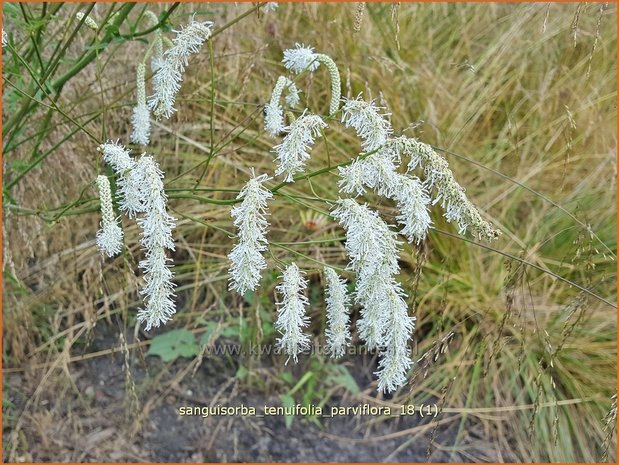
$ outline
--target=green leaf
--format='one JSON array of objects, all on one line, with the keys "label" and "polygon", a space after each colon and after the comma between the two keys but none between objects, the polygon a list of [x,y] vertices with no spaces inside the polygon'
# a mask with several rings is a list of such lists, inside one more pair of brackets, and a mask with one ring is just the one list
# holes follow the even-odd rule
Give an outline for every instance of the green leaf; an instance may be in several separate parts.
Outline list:
[{"label": "green leaf", "polygon": [[245,301],[249,306],[253,306],[256,296],[255,292],[251,291],[247,291],[243,296],[243,297]]},{"label": "green leaf", "polygon": [[236,376],[237,379],[243,380],[249,373],[248,369],[243,366],[240,366],[237,371],[235,376]]},{"label": "green leaf", "polygon": [[294,379],[291,373],[289,372],[283,372],[281,375],[282,380],[287,383],[287,384],[292,385],[294,381]]},{"label": "green leaf", "polygon": [[238,337],[240,333],[240,329],[239,326],[229,326],[231,327],[227,327],[222,331],[222,335],[225,337]]},{"label": "green leaf", "polygon": [[206,324],[207,328],[207,329],[202,335],[199,341],[200,346],[208,344],[215,341],[211,341],[211,339],[214,339],[214,334],[217,328],[217,324],[216,323],[211,321]]},{"label": "green leaf", "polygon": [[360,394],[360,389],[358,385],[346,367],[339,365],[335,365],[333,370],[334,372],[331,379],[334,384],[342,386],[346,388],[350,393],[355,394]]},{"label": "green leaf", "polygon": [[196,342],[195,337],[192,332],[185,329],[177,329],[159,335],[153,338],[149,349],[146,355],[152,355],[159,356],[165,362],[173,361],[179,357],[193,357],[199,354],[200,350],[200,346]]},{"label": "green leaf", "polygon": [[[284,408],[294,408],[295,404],[295,401],[293,397],[287,394],[282,394],[280,397]],[[294,419],[294,415],[286,415],[285,418],[285,424],[287,429],[289,429],[292,425]]]}]

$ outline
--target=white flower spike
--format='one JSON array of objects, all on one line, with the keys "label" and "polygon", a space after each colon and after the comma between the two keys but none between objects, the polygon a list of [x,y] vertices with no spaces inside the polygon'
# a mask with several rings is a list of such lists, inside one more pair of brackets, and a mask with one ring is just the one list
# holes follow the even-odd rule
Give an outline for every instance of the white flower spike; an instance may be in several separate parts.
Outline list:
[{"label": "white flower spike", "polygon": [[378,349],[382,357],[377,374],[379,378],[379,390],[390,392],[405,383],[407,371],[411,364],[408,341],[414,328],[414,318],[408,316],[404,293],[400,285],[393,277],[399,273],[398,257],[399,251],[396,235],[382,219],[365,205],[361,205],[352,199],[339,199],[331,215],[341,223],[346,232],[346,247],[350,261],[349,267],[357,273],[355,301],[362,306],[361,318],[357,323],[359,334],[366,343],[369,349]]},{"label": "white flower spike", "polygon": [[373,151],[385,144],[393,132],[390,122],[386,118],[387,114],[380,114],[381,108],[376,107],[373,102],[366,102],[359,96],[355,99],[344,99],[342,121],[346,127],[351,127],[355,129],[358,135],[362,140],[362,147],[367,152]]},{"label": "white flower spike", "polygon": [[310,338],[308,334],[303,333],[303,328],[309,326],[309,319],[305,313],[305,307],[310,303],[304,293],[307,286],[307,282],[303,277],[297,265],[294,263],[287,267],[283,274],[282,281],[276,288],[281,297],[281,302],[278,303],[278,317],[274,327],[281,333],[281,338],[277,338],[277,346],[289,356],[288,361],[291,357],[296,364],[298,360],[298,354],[310,348]]},{"label": "white flower spike", "polygon": [[479,211],[466,196],[464,188],[458,184],[453,175],[446,160],[434,151],[430,145],[405,137],[401,137],[394,140],[394,145],[400,153],[410,156],[408,170],[412,171],[419,166],[423,169],[426,179],[426,183],[430,188],[434,188],[436,192],[434,203],[440,202],[445,211],[444,215],[448,222],[455,221],[458,226],[459,233],[464,235],[468,229],[481,240],[493,240],[498,238],[501,232],[493,227],[489,222],[483,219]]},{"label": "white flower spike", "polygon": [[314,52],[312,47],[297,43],[293,49],[288,49],[284,51],[284,57],[282,61],[286,68],[298,74],[305,70],[312,72],[318,68],[320,64],[317,60],[317,54]]},{"label": "white flower spike", "polygon": [[145,146],[149,144],[150,138],[150,111],[146,102],[145,79],[145,67],[144,63],[140,63],[137,68],[136,78],[137,104],[133,110],[132,121],[133,131],[131,136],[131,140],[133,143]]},{"label": "white flower spike", "polygon": [[115,142],[111,140],[99,146],[98,150],[102,152],[105,163],[111,166],[119,175],[134,167],[135,162],[130,155],[130,150],[121,145],[118,141]]},{"label": "white flower spike", "polygon": [[144,212],[144,207],[143,196],[141,191],[142,179],[143,174],[141,169],[134,169],[136,166],[136,162],[130,155],[130,150],[126,148],[117,142],[109,141],[107,143],[100,145],[99,150],[103,152],[104,161],[113,168],[118,177],[117,185],[120,204],[120,209],[124,212],[131,218],[135,217],[139,213]]},{"label": "white flower spike", "polygon": [[412,364],[409,344],[410,336],[415,327],[415,317],[408,316],[408,308],[403,298],[403,293],[398,284],[387,289],[385,309],[389,311],[386,316],[384,342],[378,371],[374,374],[378,375],[378,391],[391,392],[405,384],[407,380],[406,375]]},{"label": "white flower spike", "polygon": [[143,232],[140,244],[145,252],[145,259],[139,262],[139,266],[143,270],[146,286],[139,292],[144,296],[145,307],[139,310],[137,316],[139,323],[146,322],[146,331],[166,323],[176,311],[173,299],[174,295],[173,273],[169,264],[171,260],[166,257],[165,249],[174,250],[174,242],[172,236],[172,231],[175,227],[175,219],[167,213],[167,197],[164,190],[163,179],[163,174],[155,160],[149,155],[144,154],[138,161],[135,168],[140,174],[141,179],[139,190],[143,197],[143,205],[144,215],[137,220]]},{"label": "white flower spike", "polygon": [[429,207],[431,200],[424,186],[418,178],[410,176],[397,175],[397,184],[390,196],[396,201],[400,213],[396,217],[397,221],[404,226],[401,232],[411,243],[419,243],[424,240],[432,223],[429,213]]},{"label": "white flower spike", "polygon": [[292,123],[289,127],[285,128],[287,134],[280,145],[274,146],[274,150],[277,155],[276,159],[279,164],[275,172],[276,175],[285,174],[284,182],[293,182],[295,173],[304,171],[306,161],[310,158],[308,151],[311,145],[313,145],[316,137],[320,134],[321,129],[328,126],[318,115],[308,114],[304,114]]},{"label": "white flower spike", "polygon": [[324,273],[326,284],[326,289],[325,287],[328,326],[326,330],[326,349],[332,358],[339,358],[345,354],[347,346],[351,339],[349,324],[350,298],[347,292],[345,281],[339,277],[335,271],[331,268],[325,266]]},{"label": "white flower spike", "polygon": [[275,137],[285,130],[284,114],[284,110],[280,103],[281,96],[284,90],[287,89],[286,103],[291,106],[296,106],[299,102],[299,91],[294,83],[289,79],[281,75],[277,81],[272,93],[271,99],[265,106],[265,129],[271,136]]},{"label": "white flower spike", "polygon": [[297,43],[296,48],[285,50],[283,62],[285,67],[298,74],[306,70],[313,72],[322,64],[327,68],[330,76],[331,86],[331,98],[329,112],[330,116],[334,115],[339,108],[341,93],[341,81],[338,69],[336,63],[327,55],[314,52],[312,47]]},{"label": "white flower spike", "polygon": [[97,179],[100,201],[102,218],[101,223],[101,229],[97,232],[96,239],[97,246],[102,253],[108,257],[112,257],[120,253],[122,248],[122,244],[123,232],[114,215],[110,184],[107,176],[99,175]]},{"label": "white flower spike", "polygon": [[189,56],[198,52],[201,46],[211,37],[213,22],[198,22],[193,20],[179,31],[175,31],[177,35],[173,42],[174,46],[165,51],[163,59],[153,79],[154,95],[149,98],[149,105],[157,118],[170,118],[175,111],[174,103],[181,84]]},{"label": "white flower spike", "polygon": [[255,176],[252,171],[252,177],[238,194],[237,199],[242,199],[241,204],[232,208],[231,214],[238,232],[239,240],[228,256],[231,263],[229,273],[229,289],[237,292],[242,295],[249,290],[253,291],[258,287],[261,273],[266,267],[266,261],[262,255],[269,245],[266,236],[269,225],[265,217],[268,215],[267,202],[273,195],[263,184],[270,179],[266,174]]}]

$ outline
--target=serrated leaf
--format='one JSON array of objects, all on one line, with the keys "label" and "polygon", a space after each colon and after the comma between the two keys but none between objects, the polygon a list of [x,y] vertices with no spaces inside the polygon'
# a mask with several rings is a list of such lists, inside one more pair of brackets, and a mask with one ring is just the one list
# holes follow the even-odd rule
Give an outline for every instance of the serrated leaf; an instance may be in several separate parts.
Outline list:
[{"label": "serrated leaf", "polygon": [[177,329],[159,335],[153,338],[149,349],[146,355],[151,355],[158,356],[165,362],[170,362],[175,360],[179,357],[193,357],[199,354],[200,348],[196,341],[193,333],[185,329]]}]

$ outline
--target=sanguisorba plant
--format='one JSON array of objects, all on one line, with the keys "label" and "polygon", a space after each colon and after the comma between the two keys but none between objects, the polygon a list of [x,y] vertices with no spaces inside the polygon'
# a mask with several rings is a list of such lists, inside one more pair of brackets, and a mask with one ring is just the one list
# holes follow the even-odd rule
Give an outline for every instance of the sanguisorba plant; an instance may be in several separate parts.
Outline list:
[{"label": "sanguisorba plant", "polygon": [[[251,176],[238,195],[230,214],[237,233],[236,243],[229,253],[229,290],[242,295],[260,288],[261,273],[270,266],[267,260],[270,202],[274,196],[268,182],[278,178],[284,183],[292,183],[302,177],[316,139],[327,136],[329,126],[340,123],[354,132],[359,139],[362,150],[355,158],[339,166],[338,199],[326,203],[332,217],[346,232],[345,248],[349,262],[347,269],[354,281],[354,292],[349,296],[345,279],[328,266],[324,270],[327,317],[326,352],[335,358],[342,356],[351,341],[350,314],[353,304],[361,310],[356,332],[368,348],[380,352],[377,374],[379,391],[391,392],[405,384],[412,365],[410,344],[416,317],[409,314],[406,290],[398,278],[400,272],[399,257],[403,238],[414,245],[424,241],[431,226],[430,208],[437,203],[443,208],[446,220],[455,223],[460,234],[470,233],[482,240],[493,240],[500,234],[466,196],[464,188],[457,183],[446,160],[423,142],[402,136],[395,136],[387,115],[372,101],[366,101],[361,97],[342,99],[340,77],[336,63],[326,54],[315,52],[312,47],[298,44],[283,53],[283,65],[292,74],[279,76],[264,106],[264,130],[272,138],[281,139],[273,145],[273,173],[259,173],[250,166]],[[175,312],[172,260],[169,252],[174,250],[173,230],[176,220],[168,214],[163,174],[153,156],[145,153],[136,159],[120,142],[108,141],[100,146],[104,161],[115,173],[119,209],[131,219],[136,219],[141,231],[140,243],[144,258],[138,263],[145,279],[142,291],[145,306],[138,311],[138,320],[149,330],[168,322]],[[149,145],[151,111],[155,118],[169,118],[176,112],[175,101],[192,54],[197,53],[212,34],[213,23],[192,20],[179,30],[168,49],[160,31],[156,33],[142,62],[137,65],[137,100],[133,110],[131,142],[143,146]],[[311,345],[306,293],[308,282],[297,263],[286,265],[277,288],[277,347],[295,362]],[[102,219],[96,243],[103,254],[110,257],[122,251],[123,232],[113,212],[109,179],[100,175],[97,181],[100,191]],[[300,91],[296,82],[300,74],[317,72],[325,67],[330,80],[330,101],[325,115],[308,108],[298,109],[301,102]],[[393,202],[398,211],[395,218],[401,229],[387,223],[378,210],[359,199],[369,191]],[[151,97],[146,97],[146,62],[150,57],[153,74]]]}]

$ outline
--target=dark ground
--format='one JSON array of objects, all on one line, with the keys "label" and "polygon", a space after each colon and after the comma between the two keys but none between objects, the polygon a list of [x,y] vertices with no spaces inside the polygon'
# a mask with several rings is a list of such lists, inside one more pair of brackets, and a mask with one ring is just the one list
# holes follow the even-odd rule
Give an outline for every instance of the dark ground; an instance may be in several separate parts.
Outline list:
[{"label": "dark ground", "polygon": [[[123,352],[68,364],[69,380],[65,370],[64,385],[51,392],[48,388],[29,404],[19,425],[18,419],[32,393],[23,392],[25,374],[7,373],[4,377],[5,396],[15,405],[5,411],[3,456],[9,459],[11,431],[18,430],[15,460],[38,461],[151,461],[158,462],[281,461],[294,462],[385,461],[408,462],[447,461],[451,458],[440,444],[449,445],[460,423],[442,415],[432,422],[419,416],[381,419],[370,416],[344,416],[322,419],[320,426],[302,417],[296,417],[288,429],[282,416],[249,417],[245,416],[208,417],[179,415],[179,406],[236,405],[256,406],[259,414],[263,405],[282,406],[279,395],[287,391],[281,386],[258,390],[248,382],[237,382],[234,364],[215,356],[205,357],[193,373],[192,359],[179,359],[171,364],[164,364],[158,357],[134,355],[131,361],[131,379],[127,382]],[[83,353],[90,353],[118,346],[117,332],[99,325],[88,347],[83,348]],[[339,388],[325,405],[357,405],[371,402],[358,396],[349,395]],[[374,397],[375,392],[363,386],[362,368],[354,365],[350,368],[362,391]],[[428,446],[433,436],[435,446],[428,457]],[[267,379],[269,367],[258,369]],[[362,363],[351,357],[346,363]],[[423,425],[427,426],[411,431],[404,431]],[[295,372],[295,380],[303,375]]]}]

